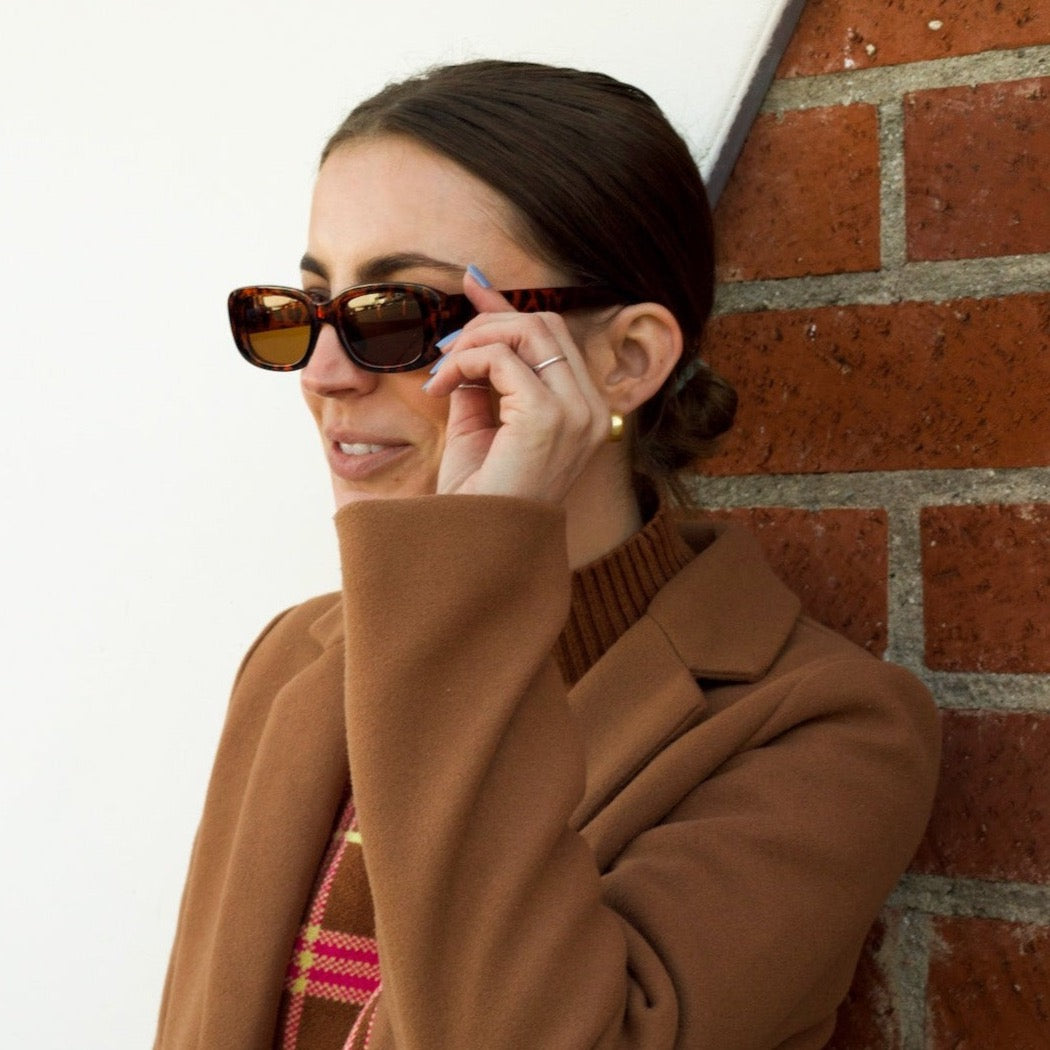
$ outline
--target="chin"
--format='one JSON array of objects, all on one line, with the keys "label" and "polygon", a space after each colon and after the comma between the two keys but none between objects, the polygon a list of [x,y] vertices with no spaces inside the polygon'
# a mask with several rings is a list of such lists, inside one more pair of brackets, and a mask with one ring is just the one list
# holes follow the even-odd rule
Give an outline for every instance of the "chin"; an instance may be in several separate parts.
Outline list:
[{"label": "chin", "polygon": [[409,498],[424,495],[433,495],[436,491],[436,479],[425,482],[401,484],[388,486],[377,485],[359,488],[348,486],[343,479],[333,478],[332,488],[336,510],[355,502],[371,500]]}]

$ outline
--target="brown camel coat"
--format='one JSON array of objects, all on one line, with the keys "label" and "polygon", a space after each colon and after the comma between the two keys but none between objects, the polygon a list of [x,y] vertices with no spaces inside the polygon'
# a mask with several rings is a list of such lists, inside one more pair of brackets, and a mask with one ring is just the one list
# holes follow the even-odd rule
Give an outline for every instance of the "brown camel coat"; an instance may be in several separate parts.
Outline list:
[{"label": "brown camel coat", "polygon": [[546,505],[497,497],[428,497],[352,504],[337,514],[344,591],[308,602],[273,621],[246,659],[235,688],[190,866],[158,1029],[159,1050],[264,1050],[272,1045],[284,969],[350,772],[374,903],[383,984],[354,1043],[379,1049],[506,1050],[817,1048],[828,1039],[867,929],[918,844],[931,805],[938,755],[937,715],[927,693],[909,674],[879,661],[799,614],[799,604],[763,563],[753,540],[740,531],[682,526],[698,555],[654,600],[646,613],[568,694],[550,654],[567,616],[570,579],[561,511]]}]

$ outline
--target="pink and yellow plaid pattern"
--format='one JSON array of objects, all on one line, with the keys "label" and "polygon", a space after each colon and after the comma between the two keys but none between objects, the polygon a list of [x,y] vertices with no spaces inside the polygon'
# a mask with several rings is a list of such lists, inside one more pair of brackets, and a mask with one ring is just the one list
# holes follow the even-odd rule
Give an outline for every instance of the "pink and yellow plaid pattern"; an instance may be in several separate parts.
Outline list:
[{"label": "pink and yellow plaid pattern", "polygon": [[276,1045],[283,1050],[318,1050],[343,1047],[362,1009],[379,987],[379,961],[374,932],[374,918],[352,798],[347,800],[323,861],[304,924],[298,933],[286,976]]}]

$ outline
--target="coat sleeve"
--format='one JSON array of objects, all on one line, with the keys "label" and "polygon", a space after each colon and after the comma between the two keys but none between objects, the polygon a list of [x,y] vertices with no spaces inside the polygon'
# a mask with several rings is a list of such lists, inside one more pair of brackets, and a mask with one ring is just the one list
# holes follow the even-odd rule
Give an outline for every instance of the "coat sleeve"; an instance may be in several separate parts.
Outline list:
[{"label": "coat sleeve", "polygon": [[[733,720],[742,756],[713,769],[656,828],[641,828],[605,871],[571,819],[585,786],[583,747],[551,651],[568,614],[570,576],[560,510],[503,497],[431,497],[352,504],[337,514],[344,583],[347,670],[346,721],[352,785],[376,916],[383,987],[362,1014],[348,1045],[383,1050],[542,1047],[546,1050],[819,1047],[830,1034],[830,1015],[844,991],[866,928],[919,834],[910,826],[894,839],[911,844],[889,850],[878,838],[905,812],[910,825],[925,802],[896,806],[894,793],[926,779],[930,746],[895,745],[909,734],[881,727],[895,718],[901,684],[870,675],[862,688],[847,688],[837,667],[791,671],[798,680],[751,720]],[[827,702],[842,693],[858,695],[856,703]]]}]

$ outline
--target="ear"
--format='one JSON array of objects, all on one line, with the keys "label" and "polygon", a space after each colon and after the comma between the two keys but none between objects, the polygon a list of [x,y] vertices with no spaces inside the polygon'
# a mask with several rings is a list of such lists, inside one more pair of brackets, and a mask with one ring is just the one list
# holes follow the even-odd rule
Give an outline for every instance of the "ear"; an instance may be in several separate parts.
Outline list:
[{"label": "ear", "polygon": [[611,411],[627,416],[656,393],[681,357],[683,342],[681,329],[672,313],[661,304],[646,302],[623,307],[601,331],[595,345],[587,347],[593,380],[605,397]]}]

